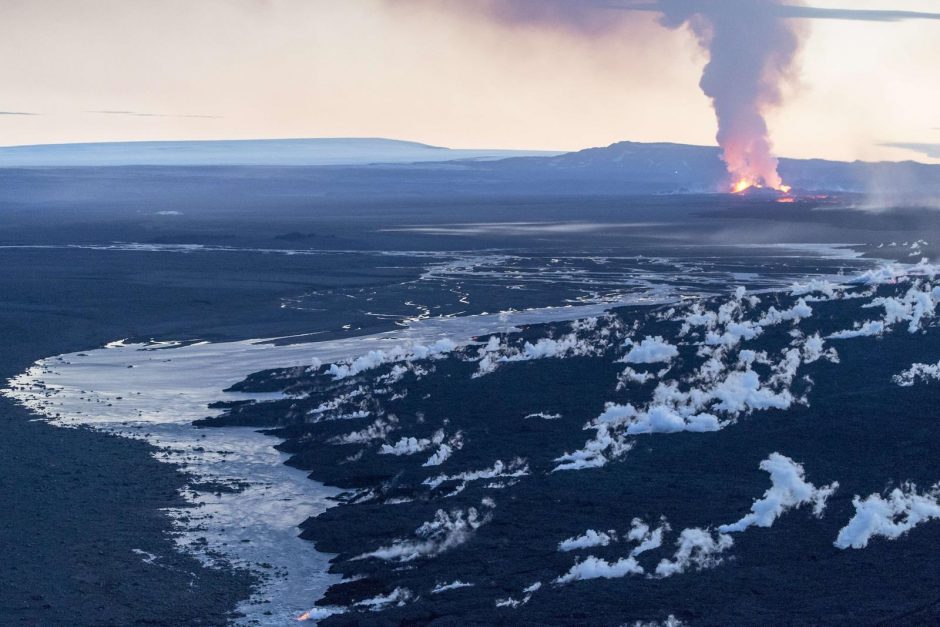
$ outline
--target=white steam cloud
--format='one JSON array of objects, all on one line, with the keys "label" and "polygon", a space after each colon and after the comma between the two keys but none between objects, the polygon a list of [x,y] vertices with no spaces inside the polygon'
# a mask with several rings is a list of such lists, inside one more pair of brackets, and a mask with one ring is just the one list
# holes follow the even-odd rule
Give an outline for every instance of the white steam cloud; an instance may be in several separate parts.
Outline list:
[{"label": "white steam cloud", "polygon": [[616,534],[612,532],[598,532],[592,529],[588,529],[584,534],[566,539],[559,543],[558,550],[565,552],[600,546],[605,546],[609,545],[611,541],[616,539]]},{"label": "white steam cloud", "polygon": [[750,513],[734,523],[720,526],[719,531],[723,533],[740,532],[752,526],[770,527],[778,517],[792,508],[811,503],[815,516],[821,516],[825,508],[827,500],[838,487],[838,482],[818,488],[813,484],[806,481],[803,467],[790,458],[775,452],[759,464],[760,468],[771,475],[772,486],[767,490],[762,498],[753,502]]},{"label": "white steam cloud", "polygon": [[484,500],[482,514],[473,506],[467,510],[437,511],[433,520],[422,524],[415,532],[417,539],[397,541],[391,545],[358,556],[352,559],[377,558],[381,560],[407,562],[426,557],[434,557],[466,542],[470,539],[474,531],[491,520],[492,501]]},{"label": "white steam cloud", "polygon": [[[650,573],[636,558],[663,545],[664,535],[672,530],[664,518],[656,530],[639,518],[635,518],[623,540],[636,543],[630,554],[615,561],[609,561],[592,555],[578,561],[565,573],[552,581],[559,586],[575,581],[643,575],[649,578],[664,578],[690,571],[713,568],[723,561],[723,554],[734,546],[732,534],[743,532],[754,526],[770,528],[783,513],[811,503],[815,517],[822,517],[828,499],[838,487],[838,483],[820,487],[806,481],[803,465],[775,451],[760,463],[760,468],[770,474],[772,485],[761,498],[754,501],[750,513],[733,523],[721,525],[716,529],[695,527],[683,529],[676,540],[676,549],[671,557],[661,559]],[[873,516],[870,512],[862,523],[858,523],[849,535],[855,538],[879,532],[886,534],[894,531],[885,520],[891,516],[904,516],[895,536],[924,520],[940,516],[940,508],[931,498],[908,493],[895,497],[897,504],[886,504],[874,495],[865,502],[876,500]],[[584,534],[566,539],[558,544],[559,551],[572,551],[608,545],[618,540],[616,531],[600,532],[589,530]],[[860,507],[856,496],[856,508]]]},{"label": "white steam cloud", "polygon": [[647,336],[643,341],[638,344],[633,344],[630,350],[621,361],[626,363],[637,364],[647,364],[669,362],[679,354],[678,349],[674,346],[666,341],[660,336],[653,337]]},{"label": "white steam cloud", "polygon": [[940,519],[940,485],[936,485],[928,492],[920,494],[912,483],[893,490],[888,496],[883,497],[878,494],[873,494],[864,499],[856,496],[853,500],[856,512],[847,525],[841,529],[834,544],[841,549],[853,548],[858,549],[866,547],[871,539],[878,536],[890,539],[895,539],[905,534],[919,524],[935,519]]}]

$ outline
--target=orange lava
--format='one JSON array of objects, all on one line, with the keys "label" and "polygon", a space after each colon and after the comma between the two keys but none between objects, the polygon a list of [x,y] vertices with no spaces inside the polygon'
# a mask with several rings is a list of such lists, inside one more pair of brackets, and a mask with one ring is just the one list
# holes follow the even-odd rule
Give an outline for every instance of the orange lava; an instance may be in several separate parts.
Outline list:
[{"label": "orange lava", "polygon": [[305,612],[296,618],[297,621],[301,622],[309,620],[310,617],[309,612]]},{"label": "orange lava", "polygon": [[[731,193],[740,194],[752,188],[758,189],[762,189],[764,185],[748,178],[741,178],[734,183],[731,188]],[[792,189],[790,185],[781,184],[780,186],[773,189],[783,194],[788,195]]]},{"label": "orange lava", "polygon": [[739,179],[732,187],[732,192],[737,194],[742,193],[748,189],[755,186],[755,183],[746,179]]}]

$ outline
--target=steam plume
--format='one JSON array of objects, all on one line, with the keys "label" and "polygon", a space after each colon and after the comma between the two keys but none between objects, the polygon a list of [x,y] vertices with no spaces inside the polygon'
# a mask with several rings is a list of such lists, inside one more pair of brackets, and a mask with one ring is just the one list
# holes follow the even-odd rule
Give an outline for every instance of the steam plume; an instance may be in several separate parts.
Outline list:
[{"label": "steam plume", "polygon": [[[625,36],[634,35],[628,15],[637,11],[657,13],[662,26],[675,29],[687,26],[709,57],[699,85],[712,102],[718,122],[717,140],[736,192],[756,185],[787,191],[778,173],[765,115],[782,102],[782,87],[795,77],[797,57],[806,27],[806,17],[844,18],[841,13],[808,7],[800,0],[577,0],[436,0],[435,6],[444,10],[475,14],[510,27],[561,29],[578,36],[593,38],[602,34],[621,33]],[[909,19],[909,15],[897,15],[893,12],[854,12],[849,19]],[[429,5],[428,0],[387,0],[390,4],[400,6]]]},{"label": "steam plume", "polygon": [[662,13],[662,23],[671,29],[687,25],[697,38],[700,45],[709,55],[700,84],[703,91],[712,101],[718,122],[717,140],[723,151],[723,158],[739,192],[755,184],[787,191],[777,171],[778,162],[772,150],[765,114],[782,102],[782,86],[793,77],[803,34],[800,22],[780,18],[777,13],[781,5],[775,0],[662,0],[654,6]]}]

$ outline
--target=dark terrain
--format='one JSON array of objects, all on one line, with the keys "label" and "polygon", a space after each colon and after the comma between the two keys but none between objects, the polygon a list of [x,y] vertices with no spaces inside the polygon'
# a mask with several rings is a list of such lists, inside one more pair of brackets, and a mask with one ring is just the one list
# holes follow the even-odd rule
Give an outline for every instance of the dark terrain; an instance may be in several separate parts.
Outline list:
[{"label": "dark terrain", "polygon": [[[96,347],[119,338],[224,340],[318,332],[324,337],[386,330],[392,322],[368,316],[363,309],[281,307],[282,301],[312,292],[338,294],[365,288],[386,295],[392,308],[404,301],[401,285],[420,276],[426,261],[419,256],[377,256],[379,251],[533,251],[542,256],[572,252],[682,256],[687,247],[731,243],[818,242],[867,243],[938,238],[940,216],[916,206],[885,213],[863,213],[843,207],[848,196],[779,205],[772,198],[713,195],[642,195],[633,187],[557,175],[539,194],[544,177],[520,188],[507,173],[453,166],[443,168],[42,168],[0,171],[0,373],[9,378],[42,357]],[[557,478],[571,502],[549,501],[541,473],[526,479],[525,498],[502,498],[484,543],[443,556],[449,572],[490,572],[509,595],[547,571],[563,571],[571,561],[533,538],[512,546],[505,540],[532,530],[522,522],[547,508],[587,520],[585,527],[628,524],[631,516],[668,514],[675,526],[736,515],[768,486],[756,463],[776,449],[806,464],[810,480],[844,482],[817,534],[806,534],[802,510],[780,520],[769,535],[760,530],[740,539],[735,556],[749,574],[722,568],[654,588],[639,580],[592,580],[560,613],[548,591],[507,621],[579,623],[619,618],[663,619],[665,614],[728,624],[753,619],[812,624],[824,610],[838,622],[874,622],[911,612],[913,624],[937,619],[917,611],[934,603],[937,528],[927,524],[899,542],[880,542],[837,563],[829,538],[850,507],[850,494],[881,490],[887,480],[932,482],[931,416],[910,416],[908,406],[935,402],[924,387],[882,398],[866,383],[920,358],[933,362],[928,341],[898,336],[888,341],[856,340],[857,363],[873,352],[888,356],[863,372],[844,370],[828,393],[821,385],[810,407],[747,420],[714,436],[670,436],[649,450],[639,447],[624,461],[599,470],[590,495],[583,495],[584,471]],[[8,506],[0,526],[0,622],[18,624],[223,624],[252,581],[249,573],[208,569],[172,550],[169,521],[159,509],[176,506],[186,477],[152,459],[148,445],[83,430],[63,430],[32,421],[26,411],[0,398],[0,493]],[[601,393],[586,361],[549,360],[513,365],[490,380],[465,381],[465,363],[442,363],[435,377],[421,382],[436,404],[421,410],[460,422],[476,419],[439,388],[448,371],[461,378],[465,393],[488,399],[479,414],[563,409],[572,425],[596,415]],[[401,505],[400,515],[366,516],[375,505],[337,507],[303,529],[321,548],[342,553],[336,568],[348,566],[349,544],[376,545],[409,532],[432,515],[436,505]],[[362,621],[498,622],[488,600],[432,604],[358,617]],[[483,435],[466,467],[484,467],[528,441],[533,467],[560,447],[538,448],[561,425],[545,421],[501,442],[498,431]],[[583,223],[601,225],[594,229],[426,233],[392,228],[460,225],[470,222]],[[298,456],[296,463],[337,484],[360,488],[388,478],[391,468],[374,468],[375,478],[336,474],[320,449]],[[61,246],[108,246],[115,242],[204,245],[236,249],[222,252],[94,250]],[[348,587],[331,592],[330,603],[387,591],[393,576],[376,566],[359,593]],[[895,450],[853,478],[846,460],[871,458],[873,443],[889,442]],[[883,415],[896,422],[911,419],[909,439],[892,440],[873,423]],[[716,497],[694,512],[671,512],[670,503],[683,502],[696,487]],[[809,554],[823,567],[793,567],[803,578],[791,587],[786,568],[768,568],[768,554],[780,564],[803,564]],[[532,407],[520,389],[534,380],[550,392]],[[250,252],[246,248],[317,249],[323,254],[302,255]],[[656,469],[664,459],[690,461],[665,479]],[[519,568],[509,565],[532,550],[545,560]],[[133,548],[167,557],[156,565],[145,564]],[[656,495],[638,512],[639,490]],[[418,575],[428,581],[439,573],[430,566]],[[776,613],[764,613],[771,589]],[[569,531],[563,515],[549,523]],[[459,498],[481,500],[470,487]],[[405,404],[402,417],[420,408]]]},{"label": "dark terrain", "polygon": [[[369,417],[311,422],[303,417],[321,402],[363,386],[374,391],[389,367],[338,382],[321,372],[273,371],[252,376],[237,389],[310,391],[308,398],[238,406],[210,423],[274,427],[294,465],[311,472],[311,478],[351,490],[348,502],[304,523],[304,535],[324,551],[339,553],[332,569],[354,579],[333,587],[319,605],[344,606],[404,587],[421,596],[400,608],[333,616],[325,624],[577,624],[608,625],[637,620],[664,620],[669,613],[693,625],[838,624],[934,624],[940,617],[936,586],[940,565],[933,557],[940,534],[938,523],[926,523],[896,541],[876,539],[864,550],[839,550],[831,544],[853,513],[852,499],[911,481],[926,489],[940,478],[934,462],[940,453],[935,431],[940,394],[935,384],[899,388],[890,378],[914,362],[936,363],[940,348],[936,328],[914,335],[900,328],[887,337],[834,341],[842,363],[816,362],[799,370],[816,383],[795,382],[794,393],[808,393],[809,406],[753,412],[720,432],[641,435],[624,459],[596,469],[552,473],[557,455],[580,448],[589,434],[580,427],[601,413],[605,401],[638,403],[653,390],[652,382],[614,393],[619,343],[596,356],[506,364],[491,375],[473,379],[475,349],[449,359],[420,363],[430,374],[411,376],[341,407],[337,414],[366,408]],[[588,529],[624,529],[635,516],[651,522],[664,515],[675,529],[736,520],[770,485],[758,462],[777,450],[804,463],[810,481],[841,483],[822,519],[812,518],[805,509],[787,513],[770,529],[755,529],[736,538],[732,557],[714,569],[662,579],[627,578],[578,582],[562,587],[547,585],[571,566],[574,554],[556,551],[557,542]],[[404,562],[357,558],[363,553],[409,537],[439,509],[452,512],[478,507],[486,496],[496,501],[492,519],[465,542],[441,555]],[[398,428],[384,441],[393,442],[400,436],[429,437],[439,428],[463,434],[463,447],[441,466],[421,467],[429,453],[408,456],[378,455],[378,443],[337,445],[334,438],[369,425],[378,416],[396,416]],[[430,477],[486,468],[522,457],[531,473],[496,489],[478,480],[453,496],[458,480],[431,487],[421,483]],[[799,328],[825,335],[852,326],[862,300],[812,304],[816,314]],[[637,334],[673,337],[679,325],[650,318],[648,309],[618,309],[621,321],[644,320]],[[790,324],[771,329],[747,348],[772,352],[788,345]],[[534,580],[547,584],[520,608],[495,608],[494,600],[516,596]],[[515,342],[565,334],[567,325],[532,326]],[[435,585],[456,580],[474,583],[474,587],[428,595]],[[583,552],[615,560],[627,550],[615,544]],[[691,347],[686,347],[677,367],[687,371],[697,361]],[[770,297],[767,301],[783,311],[796,299]],[[523,419],[536,412],[561,415],[557,420]],[[673,547],[666,542],[655,557],[668,557]]]}]

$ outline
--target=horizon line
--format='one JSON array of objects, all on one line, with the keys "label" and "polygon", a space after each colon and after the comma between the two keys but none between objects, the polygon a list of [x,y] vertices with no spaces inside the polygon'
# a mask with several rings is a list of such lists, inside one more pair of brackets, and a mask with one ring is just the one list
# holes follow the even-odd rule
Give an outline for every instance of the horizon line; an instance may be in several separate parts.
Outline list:
[{"label": "horizon line", "polygon": [[[586,146],[571,150],[552,150],[546,149],[457,147],[440,146],[417,141],[376,136],[320,136],[316,137],[237,138],[205,139],[181,139],[167,140],[163,139],[82,141],[9,145],[0,146],[0,152],[15,151],[19,149],[42,148],[146,144],[244,143],[327,141],[378,141],[412,145],[434,150],[451,151],[483,151],[513,153],[544,153],[545,157],[576,153],[593,149],[603,149],[625,143],[647,145],[662,145],[709,149],[720,151],[720,146],[716,144],[701,144],[672,141],[652,141],[620,140],[604,145]],[[802,161],[825,161],[835,163],[910,163],[928,166],[940,165],[940,163],[927,163],[913,159],[868,161],[861,159],[855,159],[850,161],[817,157],[796,157],[778,156],[779,160]],[[921,152],[904,146],[905,142],[882,142],[877,145],[916,152]],[[542,155],[530,154],[536,157]],[[135,164],[145,166],[149,164]]]}]

